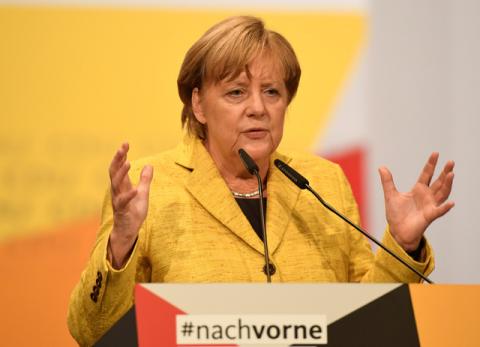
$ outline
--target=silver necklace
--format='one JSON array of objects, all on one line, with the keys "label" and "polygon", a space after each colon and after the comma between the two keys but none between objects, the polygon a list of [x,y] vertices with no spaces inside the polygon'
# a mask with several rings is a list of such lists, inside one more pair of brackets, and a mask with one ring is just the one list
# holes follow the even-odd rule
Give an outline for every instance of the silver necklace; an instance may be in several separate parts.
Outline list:
[{"label": "silver necklace", "polygon": [[233,191],[231,191],[234,197],[237,198],[248,198],[255,197],[259,195],[259,190],[254,191],[249,193],[241,193]]}]

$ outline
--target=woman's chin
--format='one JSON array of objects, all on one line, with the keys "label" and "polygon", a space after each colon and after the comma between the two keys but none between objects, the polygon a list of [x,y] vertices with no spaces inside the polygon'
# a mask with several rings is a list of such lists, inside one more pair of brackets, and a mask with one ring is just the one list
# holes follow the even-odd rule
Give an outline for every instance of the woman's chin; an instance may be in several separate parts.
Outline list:
[{"label": "woman's chin", "polygon": [[253,142],[246,144],[241,147],[242,148],[247,152],[254,161],[262,161],[269,160],[270,156],[274,151],[275,150],[272,145],[271,143]]}]

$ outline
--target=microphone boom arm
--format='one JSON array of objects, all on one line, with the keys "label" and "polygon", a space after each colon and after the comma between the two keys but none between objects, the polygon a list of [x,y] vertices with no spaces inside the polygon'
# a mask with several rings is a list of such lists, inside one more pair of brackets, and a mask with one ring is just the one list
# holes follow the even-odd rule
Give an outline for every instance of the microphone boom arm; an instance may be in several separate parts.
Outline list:
[{"label": "microphone boom arm", "polygon": [[274,163],[280,171],[302,190],[307,189],[316,197],[323,206],[347,223],[377,245],[417,275],[428,283],[433,284],[434,282],[414,268],[372,236],[345,216],[339,212],[332,206],[325,201],[309,184],[309,181],[299,173],[281,160],[275,159]]},{"label": "microphone boom arm", "polygon": [[366,237],[377,245],[404,265],[428,283],[432,284],[435,283],[406,262],[396,254],[386,247],[379,241],[353,222],[348,218],[339,212],[332,206],[325,201],[309,184],[306,184],[306,189],[310,191],[320,202],[323,206],[343,220],[352,227],[361,233]]}]

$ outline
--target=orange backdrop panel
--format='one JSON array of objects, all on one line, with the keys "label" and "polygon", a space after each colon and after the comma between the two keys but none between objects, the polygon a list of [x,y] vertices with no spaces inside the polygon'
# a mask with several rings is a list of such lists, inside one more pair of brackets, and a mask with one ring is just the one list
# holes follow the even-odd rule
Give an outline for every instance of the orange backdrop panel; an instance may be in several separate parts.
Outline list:
[{"label": "orange backdrop panel", "polygon": [[410,285],[410,289],[415,318],[416,322],[421,346],[424,347],[475,347],[480,346],[480,286],[476,285]]}]

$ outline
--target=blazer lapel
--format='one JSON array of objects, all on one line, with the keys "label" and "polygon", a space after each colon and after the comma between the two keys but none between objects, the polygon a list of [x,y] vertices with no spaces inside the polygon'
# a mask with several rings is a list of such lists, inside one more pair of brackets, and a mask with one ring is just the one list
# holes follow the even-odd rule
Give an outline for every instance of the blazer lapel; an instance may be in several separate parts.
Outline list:
[{"label": "blazer lapel", "polygon": [[176,163],[193,170],[192,171],[186,183],[186,188],[201,205],[212,215],[246,243],[259,252],[263,254],[263,243],[258,237],[238,205],[220,174],[210,155],[199,140],[191,139],[185,144],[189,147],[186,151],[184,147],[180,152]]},{"label": "blazer lapel", "polygon": [[[185,187],[204,208],[229,229],[259,253],[264,254],[263,243],[258,237],[238,205],[220,174],[210,155],[199,140],[187,137],[178,152],[177,164],[192,170]],[[266,229],[269,246],[269,251],[272,255],[280,244],[287,227],[291,219],[292,212],[298,200],[301,190],[286,178],[273,164],[273,160],[278,158],[287,163],[292,160],[288,157],[275,152],[272,156],[267,183],[267,204]]]},{"label": "blazer lapel", "polygon": [[287,163],[291,162],[291,158],[275,152],[271,159],[267,185],[267,221],[266,229],[269,246],[269,251],[272,255],[278,247],[283,237],[292,216],[292,212],[302,191],[286,177],[274,166],[273,161],[277,158]]}]

